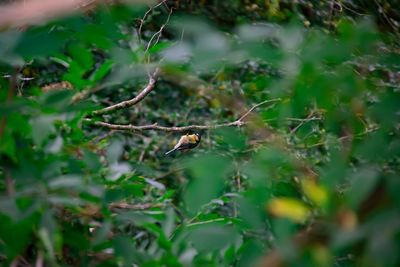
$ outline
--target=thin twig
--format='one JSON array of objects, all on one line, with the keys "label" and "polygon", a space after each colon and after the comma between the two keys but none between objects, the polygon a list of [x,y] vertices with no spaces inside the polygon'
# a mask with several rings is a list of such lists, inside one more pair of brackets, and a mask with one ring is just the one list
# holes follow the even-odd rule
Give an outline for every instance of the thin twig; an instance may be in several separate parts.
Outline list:
[{"label": "thin twig", "polygon": [[72,103],[76,103],[86,98],[90,95],[94,93],[103,89],[105,87],[101,85],[98,86],[94,87],[95,88],[86,89],[82,91],[77,93],[72,97],[71,101]]},{"label": "thin twig", "polygon": [[138,160],[139,163],[142,162],[146,153],[146,151],[149,147],[151,144],[151,138],[146,137],[145,136],[143,140],[145,143],[145,148],[144,146],[140,153]]},{"label": "thin twig", "polygon": [[277,99],[264,100],[266,101],[261,102],[254,106],[250,109],[244,114],[239,118],[239,122],[240,121],[247,117],[252,111],[260,106],[265,104],[268,103],[279,101],[282,99],[279,98],[275,98]]},{"label": "thin twig", "polygon": [[316,121],[320,121],[324,118],[318,117],[313,117],[309,118],[304,118],[306,119],[298,118],[285,118],[285,120],[290,121],[302,122],[306,123],[304,122]]},{"label": "thin twig", "polygon": [[376,127],[372,127],[360,133],[353,135],[349,135],[343,136],[337,139],[341,141],[345,140],[350,139],[352,139],[350,140],[357,138],[362,137],[369,134],[370,133],[377,131],[380,129],[377,125]]},{"label": "thin twig", "polygon": [[241,121],[246,117],[255,109],[258,107],[267,103],[282,101],[281,100],[280,98],[275,98],[277,99],[266,100],[255,105],[251,108],[243,115],[237,120],[240,121]]},{"label": "thin twig", "polygon": [[138,35],[139,43],[141,43],[141,31],[145,20],[148,15],[156,8],[160,6],[167,1],[165,0],[162,1],[156,5],[152,7],[149,8],[149,9],[144,15],[142,19],[140,19],[140,24],[138,30]]},{"label": "thin twig", "polygon": [[376,4],[378,8],[378,12],[382,14],[384,18],[392,29],[393,29],[396,34],[398,34],[398,28],[393,23],[391,20],[391,18],[389,18],[385,12],[384,8],[381,6],[377,0],[374,0],[374,1]]},{"label": "thin twig", "polygon": [[112,203],[109,205],[109,209],[113,211],[115,211],[119,209],[134,210],[144,210],[156,207],[162,207],[163,205],[164,204],[157,203],[155,204],[151,203],[135,204],[131,204],[124,202],[120,202],[118,203]]},{"label": "thin twig", "polygon": [[316,117],[311,117],[314,115],[314,111],[313,111],[305,118],[307,119],[302,120],[297,126],[290,131],[289,135],[293,135],[303,124],[304,126],[304,123],[311,121],[313,121],[309,119],[313,119]]},{"label": "thin twig", "polygon": [[167,127],[165,126],[160,126],[156,123],[149,125],[136,126],[130,124],[128,125],[112,124],[100,121],[94,121],[90,119],[86,119],[83,121],[93,125],[114,130],[133,131],[139,131],[152,130],[168,132],[187,132],[195,130],[208,130],[220,128],[225,127],[235,127],[233,126],[239,127],[245,124],[244,119],[256,108],[264,104],[277,102],[282,100],[279,98],[267,100],[260,103],[254,106],[248,111],[238,119],[234,121],[225,123],[210,125],[200,125],[178,126]]},{"label": "thin twig", "polygon": [[96,111],[92,112],[92,115],[100,115],[112,112],[121,109],[127,108],[132,106],[138,103],[144,99],[154,88],[156,81],[156,79],[159,73],[159,69],[157,68],[152,75],[150,75],[148,84],[146,86],[137,96],[129,100],[124,101],[110,106]]},{"label": "thin twig", "polygon": [[160,28],[157,32],[153,34],[153,35],[150,39],[148,43],[146,48],[145,53],[147,53],[150,48],[154,38],[157,36],[157,40],[155,42],[153,46],[157,44],[158,43],[161,36],[163,30],[169,22],[171,16],[173,11],[173,7],[172,9],[171,7],[166,21]]},{"label": "thin twig", "polygon": [[[353,135],[348,135],[340,137],[336,140],[342,141],[347,140],[352,140],[357,139],[376,131],[380,129],[379,127],[375,127],[366,130],[360,133]],[[323,140],[323,141],[310,145],[295,146],[297,147],[295,148],[302,149],[309,149],[325,145],[329,142],[327,140]]]},{"label": "thin twig", "polygon": [[227,219],[225,218],[218,218],[214,219],[205,221],[201,221],[192,223],[186,225],[186,227],[191,227],[201,225],[213,223],[218,222],[227,221]]},{"label": "thin twig", "polygon": [[[335,2],[343,8],[355,14],[360,16],[364,16],[366,15],[365,13],[361,13],[352,8],[351,9],[348,5],[347,7],[343,2],[338,3],[340,2]],[[349,4],[351,4],[350,2]]]},{"label": "thin twig", "polygon": [[170,170],[163,174],[154,178],[155,180],[159,180],[167,177],[170,175],[181,171],[185,169],[183,168],[176,168],[171,170]]}]

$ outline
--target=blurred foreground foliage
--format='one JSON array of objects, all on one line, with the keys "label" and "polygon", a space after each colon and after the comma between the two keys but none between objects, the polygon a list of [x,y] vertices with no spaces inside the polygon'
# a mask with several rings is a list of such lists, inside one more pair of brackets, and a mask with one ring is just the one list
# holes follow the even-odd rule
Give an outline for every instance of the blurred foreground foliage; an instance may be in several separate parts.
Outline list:
[{"label": "blurred foreground foliage", "polygon": [[[141,22],[148,6],[103,6],[91,12],[24,29],[0,31],[0,192],[0,261],[3,265],[30,266],[43,260],[47,266],[258,266],[400,266],[400,234],[399,162],[400,146],[400,87],[399,13],[393,1],[324,1],[252,1],[169,1],[155,9]],[[135,97],[147,82],[147,72],[156,66],[162,70],[155,89],[137,106],[92,118],[113,123],[143,125],[156,123],[167,126],[199,124],[210,125],[235,120],[253,105],[268,99],[279,98],[279,102],[260,106],[244,127],[205,131],[200,147],[190,152],[168,157],[163,156],[179,135],[153,131],[125,132],[97,128],[84,122],[94,110]],[[88,92],[86,100],[72,101],[78,94]],[[162,37],[151,38],[162,27]],[[169,20],[167,6],[174,9]]]}]

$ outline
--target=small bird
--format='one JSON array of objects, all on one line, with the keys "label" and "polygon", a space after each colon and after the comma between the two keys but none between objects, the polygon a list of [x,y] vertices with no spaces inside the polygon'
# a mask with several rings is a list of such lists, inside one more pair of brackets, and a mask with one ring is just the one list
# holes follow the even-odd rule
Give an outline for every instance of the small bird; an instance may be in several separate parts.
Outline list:
[{"label": "small bird", "polygon": [[188,134],[181,136],[179,140],[176,144],[173,149],[165,153],[165,155],[167,155],[173,152],[178,150],[181,151],[192,149],[196,147],[200,142],[201,138],[201,135],[198,133],[194,133],[196,134]]}]

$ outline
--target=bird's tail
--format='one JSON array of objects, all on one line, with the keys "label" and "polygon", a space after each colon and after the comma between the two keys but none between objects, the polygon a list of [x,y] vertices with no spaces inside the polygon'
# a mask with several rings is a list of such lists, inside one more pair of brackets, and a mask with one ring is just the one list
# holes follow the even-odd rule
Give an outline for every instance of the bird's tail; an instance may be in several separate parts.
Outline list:
[{"label": "bird's tail", "polygon": [[177,148],[174,148],[169,151],[164,154],[167,155],[177,150]]}]

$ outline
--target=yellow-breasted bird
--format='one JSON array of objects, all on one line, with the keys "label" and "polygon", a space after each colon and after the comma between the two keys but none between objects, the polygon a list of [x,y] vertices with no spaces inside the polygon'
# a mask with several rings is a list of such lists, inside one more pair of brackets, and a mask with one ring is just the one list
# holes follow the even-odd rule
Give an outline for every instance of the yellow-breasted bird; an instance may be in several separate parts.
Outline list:
[{"label": "yellow-breasted bird", "polygon": [[188,134],[181,136],[179,140],[176,144],[173,149],[165,153],[165,155],[167,155],[175,151],[182,151],[192,149],[196,147],[200,142],[201,140],[201,135],[198,133],[194,133],[196,134]]}]

